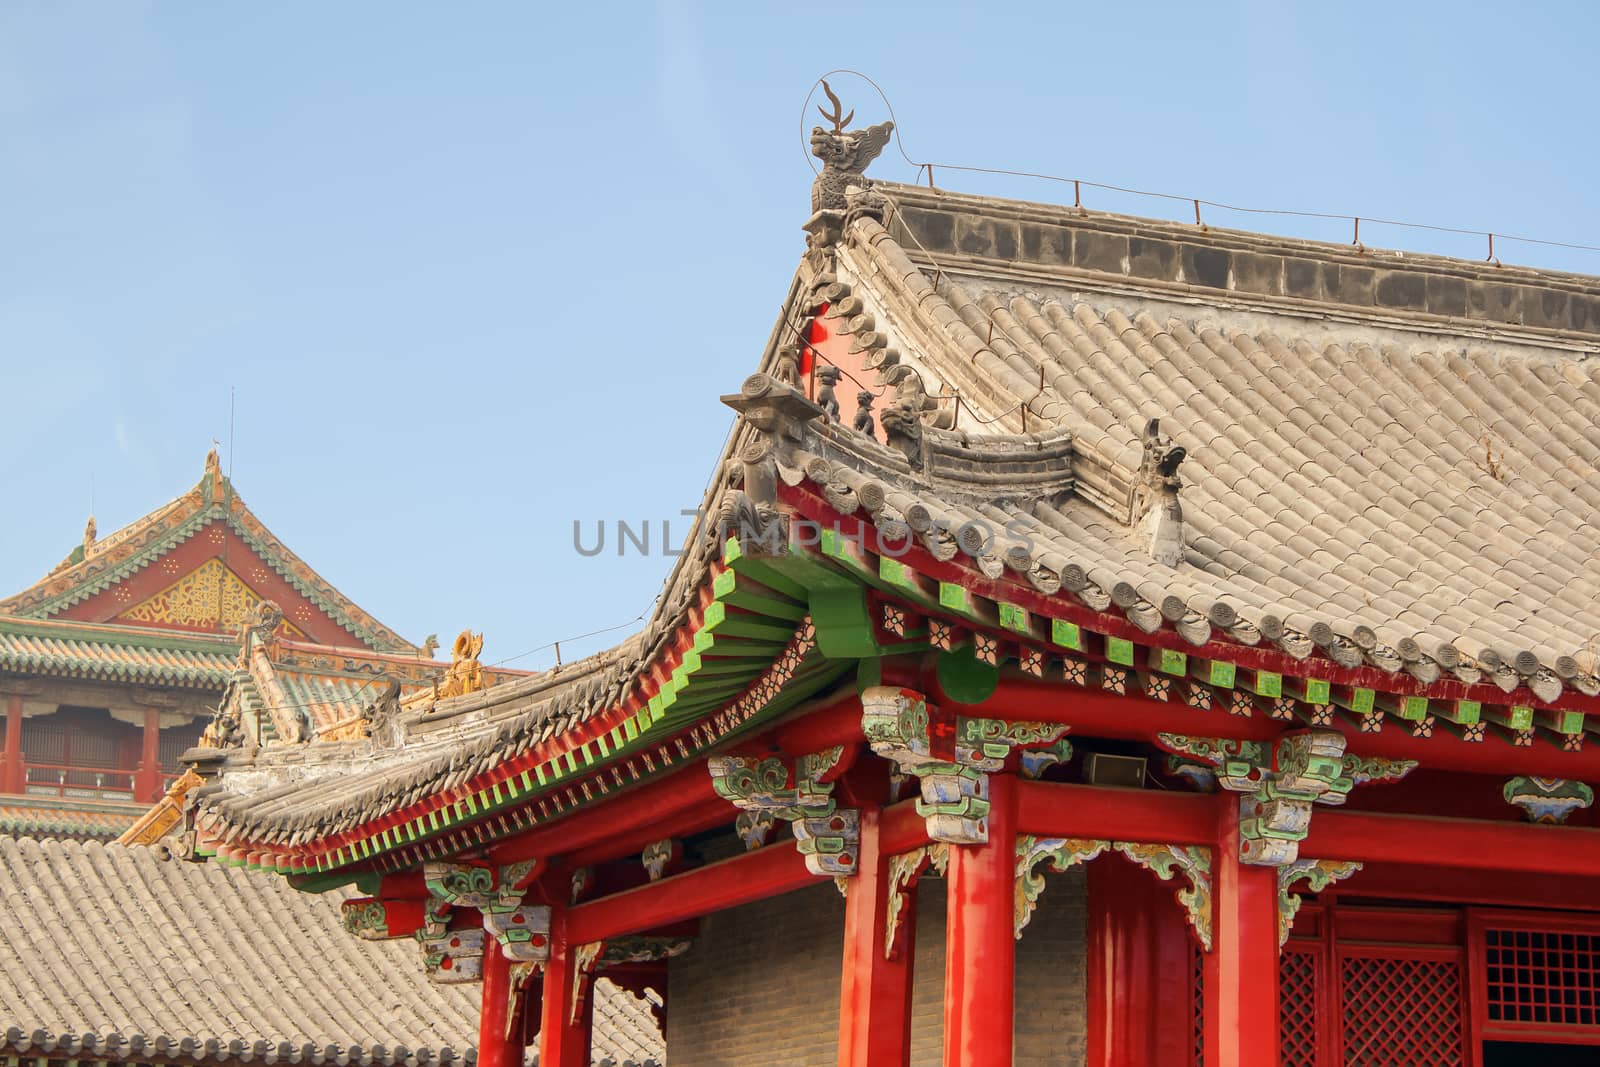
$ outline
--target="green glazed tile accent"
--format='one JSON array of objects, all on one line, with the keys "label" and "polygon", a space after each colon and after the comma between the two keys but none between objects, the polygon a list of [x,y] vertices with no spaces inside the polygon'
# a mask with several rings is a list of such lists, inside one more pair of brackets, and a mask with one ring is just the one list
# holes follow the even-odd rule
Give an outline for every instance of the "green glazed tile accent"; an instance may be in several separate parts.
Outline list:
[{"label": "green glazed tile accent", "polygon": [[1077,624],[1063,619],[1051,619],[1051,640],[1055,645],[1083,652],[1083,644],[1081,630]]},{"label": "green glazed tile accent", "polygon": [[1134,661],[1133,643],[1127,639],[1111,637],[1106,637],[1106,658],[1111,662],[1121,665],[1131,666]]},{"label": "green glazed tile accent", "polygon": [[1529,729],[1533,726],[1534,709],[1530,706],[1517,706],[1509,707],[1508,724],[1511,728],[1521,730]]},{"label": "green glazed tile accent", "polygon": [[1161,648],[1159,652],[1158,669],[1167,674],[1181,676],[1187,674],[1187,653],[1171,649]]},{"label": "green glazed tile accent", "polygon": [[1207,682],[1212,685],[1230,689],[1235,686],[1237,669],[1235,664],[1227,661],[1210,661]]},{"label": "green glazed tile accent", "polygon": [[1360,687],[1354,687],[1351,694],[1350,709],[1359,714],[1368,714],[1373,710],[1375,699],[1375,693],[1372,689]]},{"label": "green glazed tile accent", "polygon": [[998,604],[999,619],[1001,626],[1014,631],[1026,632],[1029,627],[1029,614],[1027,610],[1017,605],[1004,602]]},{"label": "green glazed tile accent", "polygon": [[1428,701],[1426,697],[1411,695],[1404,696],[1400,703],[1402,718],[1409,721],[1419,721],[1426,717],[1428,709]]},{"label": "green glazed tile accent", "polygon": [[1568,710],[1556,713],[1556,724],[1558,732],[1568,735],[1582,734],[1584,727],[1584,718],[1583,712]]},{"label": "green glazed tile accent", "polygon": [[1457,724],[1468,725],[1478,723],[1481,718],[1481,705],[1479,701],[1465,700],[1455,701],[1452,718]]},{"label": "green glazed tile accent", "polygon": [[1317,679],[1306,679],[1305,684],[1305,698],[1309,703],[1320,704],[1327,704],[1331,702],[1331,685],[1328,681]]},{"label": "green glazed tile accent", "polygon": [[1265,671],[1256,671],[1254,691],[1259,695],[1271,698],[1276,698],[1282,696],[1282,678],[1281,674]]},{"label": "green glazed tile accent", "polygon": [[947,608],[955,610],[966,610],[968,606],[968,592],[960,585],[941,581],[939,587],[939,601],[941,606]]}]

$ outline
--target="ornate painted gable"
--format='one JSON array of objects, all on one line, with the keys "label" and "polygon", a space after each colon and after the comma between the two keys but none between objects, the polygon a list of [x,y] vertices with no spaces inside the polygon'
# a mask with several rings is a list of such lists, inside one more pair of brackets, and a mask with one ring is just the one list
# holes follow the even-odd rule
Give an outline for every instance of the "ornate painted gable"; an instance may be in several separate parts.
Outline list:
[{"label": "ornate painted gable", "polygon": [[215,449],[207,457],[204,476],[189,492],[101,540],[91,518],[82,543],[40,582],[0,602],[0,615],[235,635],[264,601],[275,603],[282,611],[281,636],[333,646],[360,645],[377,652],[414,652],[418,649],[349,600],[281,543],[245,505],[222,472]]}]

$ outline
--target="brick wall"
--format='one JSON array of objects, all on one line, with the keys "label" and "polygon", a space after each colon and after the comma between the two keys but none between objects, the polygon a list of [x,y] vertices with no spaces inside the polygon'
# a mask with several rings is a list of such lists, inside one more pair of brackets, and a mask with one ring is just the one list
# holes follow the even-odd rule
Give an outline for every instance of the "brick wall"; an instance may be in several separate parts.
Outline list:
[{"label": "brick wall", "polygon": [[[1077,867],[1063,875],[1050,874],[1046,891],[1017,948],[1016,977],[1015,1062],[1033,1067],[1078,1067],[1086,1061],[1085,949],[1087,926],[1087,899],[1083,868]],[[918,922],[912,1008],[912,1067],[938,1067],[942,1062],[944,970],[945,882],[937,879],[923,879],[918,890]]]},{"label": "brick wall", "polygon": [[805,1067],[836,1063],[845,901],[831,880],[799,891],[705,917],[691,951],[669,963],[667,1038],[667,1063],[674,1067]]},{"label": "brick wall", "polygon": [[[830,882],[708,917],[691,951],[669,964],[667,1060],[670,1067],[809,1067],[836,1062],[844,901]],[[1077,1067],[1085,1062],[1085,976],[1086,891],[1081,867],[1063,875],[1053,875],[1017,950],[1016,1062],[1034,1067]],[[937,878],[925,878],[919,885],[911,1060],[913,1067],[938,1067],[942,1060],[942,1005],[944,977],[945,884]]]}]

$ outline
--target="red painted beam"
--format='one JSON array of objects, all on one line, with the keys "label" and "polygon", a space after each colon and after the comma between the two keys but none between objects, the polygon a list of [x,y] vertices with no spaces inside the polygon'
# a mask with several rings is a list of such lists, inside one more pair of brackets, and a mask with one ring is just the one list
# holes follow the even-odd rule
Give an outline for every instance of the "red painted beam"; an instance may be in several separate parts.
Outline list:
[{"label": "red painted beam", "polygon": [[881,836],[880,848],[884,855],[895,855],[911,851],[930,842],[924,818],[916,812],[916,800],[904,800],[884,809],[881,814],[880,832]]},{"label": "red painted beam", "polygon": [[859,694],[851,690],[841,694],[830,702],[806,712],[778,728],[775,733],[777,744],[787,754],[798,756],[817,752],[839,745],[849,745],[863,741],[862,720],[863,711]]},{"label": "red painted beam", "polygon": [[1600,902],[1593,879],[1569,874],[1544,874],[1532,879],[1526,873],[1501,870],[1452,871],[1442,874],[1439,868],[1368,862],[1360,872],[1338,884],[1335,891],[1340,901],[1368,898],[1427,901],[1499,907],[1600,911]]},{"label": "red painted beam", "polygon": [[[934,702],[993,717],[1071,724],[1071,735],[1154,742],[1157,733],[1166,732],[1233,739],[1268,740],[1301,725],[1275,722],[1259,714],[1246,717],[1193,709],[1140,696],[1124,696],[1026,677],[1003,676],[994,694],[980,705],[955,705],[939,690],[931,672],[912,673],[902,667],[885,669],[885,676],[927,693]],[[1351,753],[1417,761],[1431,769],[1489,774],[1501,778],[1518,774],[1600,780],[1600,745],[1591,745],[1578,752],[1564,752],[1548,742],[1521,748],[1492,733],[1485,741],[1470,743],[1438,729],[1430,739],[1412,737],[1398,722],[1377,735],[1345,731]]]},{"label": "red painted beam", "polygon": [[723,826],[731,826],[738,814],[738,809],[722,798],[714,798],[710,801],[686,809],[674,815],[662,817],[636,829],[627,831],[565,854],[564,859],[567,866],[574,868],[593,865],[635,854],[654,842],[664,839],[686,837]]},{"label": "red painted beam", "polygon": [[1164,844],[1214,844],[1216,837],[1217,799],[1214,795],[1030,781],[1021,781],[1018,790],[1018,832],[1037,836],[1085,837]]},{"label": "red painted beam", "polygon": [[1600,876],[1600,830],[1581,828],[1317,809],[1312,817],[1310,833],[1299,849],[1302,856],[1319,859],[1340,859],[1448,868],[1593,877]]},{"label": "red painted beam", "polygon": [[710,776],[703,763],[695,763],[665,778],[629,791],[615,800],[599,804],[512,838],[492,849],[489,854],[492,863],[503,864],[529,859],[550,859],[599,843],[611,837],[718,799],[713,790]]},{"label": "red painted beam", "polygon": [[765,848],[640,887],[573,907],[568,914],[567,933],[571,944],[582,944],[696,917],[796,890],[819,882],[791,842],[784,841]]}]

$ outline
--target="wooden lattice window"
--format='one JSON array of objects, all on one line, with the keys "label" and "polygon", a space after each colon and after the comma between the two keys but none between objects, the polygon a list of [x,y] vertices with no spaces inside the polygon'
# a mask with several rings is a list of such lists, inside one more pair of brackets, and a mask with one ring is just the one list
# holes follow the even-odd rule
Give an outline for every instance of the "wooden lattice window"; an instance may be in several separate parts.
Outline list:
[{"label": "wooden lattice window", "polygon": [[1318,1067],[1317,1052],[1318,1046],[1317,1013],[1320,952],[1291,944],[1286,946],[1280,959],[1279,1011],[1280,1015],[1280,1061],[1283,1067]]},{"label": "wooden lattice window", "polygon": [[1451,1067],[1465,1063],[1462,1018],[1462,967],[1458,952],[1350,946],[1340,952],[1341,1016],[1343,1023],[1343,1062],[1367,1067]]},{"label": "wooden lattice window", "polygon": [[1515,1040],[1552,1040],[1572,1044],[1600,1045],[1600,917],[1556,915],[1549,913],[1481,911],[1472,913],[1469,929],[1470,947],[1474,954],[1477,1026],[1485,1038]]}]

